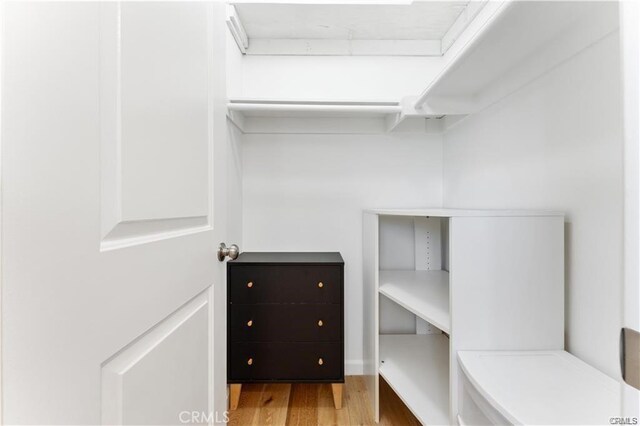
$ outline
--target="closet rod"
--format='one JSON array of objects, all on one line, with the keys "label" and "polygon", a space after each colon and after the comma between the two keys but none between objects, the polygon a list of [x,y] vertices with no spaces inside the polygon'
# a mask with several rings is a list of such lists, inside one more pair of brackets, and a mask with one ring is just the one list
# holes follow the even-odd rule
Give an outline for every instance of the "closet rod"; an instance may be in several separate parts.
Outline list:
[{"label": "closet rod", "polygon": [[276,104],[254,103],[242,103],[232,102],[227,104],[230,111],[251,112],[326,112],[347,113],[351,112],[387,114],[400,113],[403,108],[399,105],[353,105],[319,104]]}]

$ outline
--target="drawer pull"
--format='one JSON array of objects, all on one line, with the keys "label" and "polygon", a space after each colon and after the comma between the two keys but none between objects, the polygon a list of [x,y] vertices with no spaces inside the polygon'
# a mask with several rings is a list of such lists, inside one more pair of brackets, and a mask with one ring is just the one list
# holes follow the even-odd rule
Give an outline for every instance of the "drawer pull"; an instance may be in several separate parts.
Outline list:
[{"label": "drawer pull", "polygon": [[323,288],[324,285],[323,282],[318,282],[318,286],[319,288]]},{"label": "drawer pull", "polygon": [[251,320],[250,319],[247,323],[247,326],[250,327],[253,325],[253,321]]},{"label": "drawer pull", "polygon": [[324,363],[322,358],[319,358],[318,361],[318,365],[323,365]]},{"label": "drawer pull", "polygon": [[251,358],[250,358],[247,360],[247,364],[250,365],[254,364],[253,363],[253,359]]},{"label": "drawer pull", "polygon": [[324,325],[322,320],[319,320],[318,322],[318,326],[321,327]]},{"label": "drawer pull", "polygon": [[253,282],[248,282],[247,285],[248,288],[252,288],[253,286]]}]

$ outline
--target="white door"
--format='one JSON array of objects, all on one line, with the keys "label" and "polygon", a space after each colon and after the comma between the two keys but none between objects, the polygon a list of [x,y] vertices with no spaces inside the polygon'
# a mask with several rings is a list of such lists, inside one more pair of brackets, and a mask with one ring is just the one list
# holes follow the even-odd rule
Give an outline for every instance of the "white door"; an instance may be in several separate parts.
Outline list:
[{"label": "white door", "polygon": [[623,362],[627,383],[622,380],[622,414],[627,420],[640,419],[640,392],[634,387],[630,385],[639,386],[640,372],[640,340],[638,339],[640,330],[640,4],[635,1],[626,0],[621,2],[621,28],[624,110],[625,150],[625,259],[623,314],[623,332],[626,336],[625,345],[621,349],[627,354]]},{"label": "white door", "polygon": [[236,243],[226,229],[236,228],[230,206],[234,206],[232,144],[226,135],[223,4],[198,2],[159,3],[13,2],[2,4],[2,420],[7,424],[178,424],[223,422],[226,407],[225,264],[216,260],[218,242]]}]

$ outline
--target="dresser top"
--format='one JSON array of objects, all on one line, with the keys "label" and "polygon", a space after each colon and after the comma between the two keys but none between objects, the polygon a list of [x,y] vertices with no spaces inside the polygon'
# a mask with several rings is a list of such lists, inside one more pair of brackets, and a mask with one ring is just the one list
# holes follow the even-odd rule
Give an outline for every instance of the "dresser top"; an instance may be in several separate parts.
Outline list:
[{"label": "dresser top", "polygon": [[245,252],[240,254],[236,260],[227,262],[230,264],[281,264],[335,264],[344,265],[344,260],[339,252]]}]

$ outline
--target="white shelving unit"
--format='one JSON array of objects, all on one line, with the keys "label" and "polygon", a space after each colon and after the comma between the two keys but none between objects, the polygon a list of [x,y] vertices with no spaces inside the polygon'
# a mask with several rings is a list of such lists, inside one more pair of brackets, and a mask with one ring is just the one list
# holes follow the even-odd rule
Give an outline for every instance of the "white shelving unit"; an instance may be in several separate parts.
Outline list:
[{"label": "white shelving unit", "polygon": [[424,424],[455,424],[458,414],[460,369],[456,357],[459,350],[523,350],[533,348],[560,350],[564,348],[564,217],[561,213],[547,212],[437,209],[377,209],[365,211],[363,218],[364,290],[364,372],[375,418],[379,420],[379,376],[383,377],[419,420]]}]

